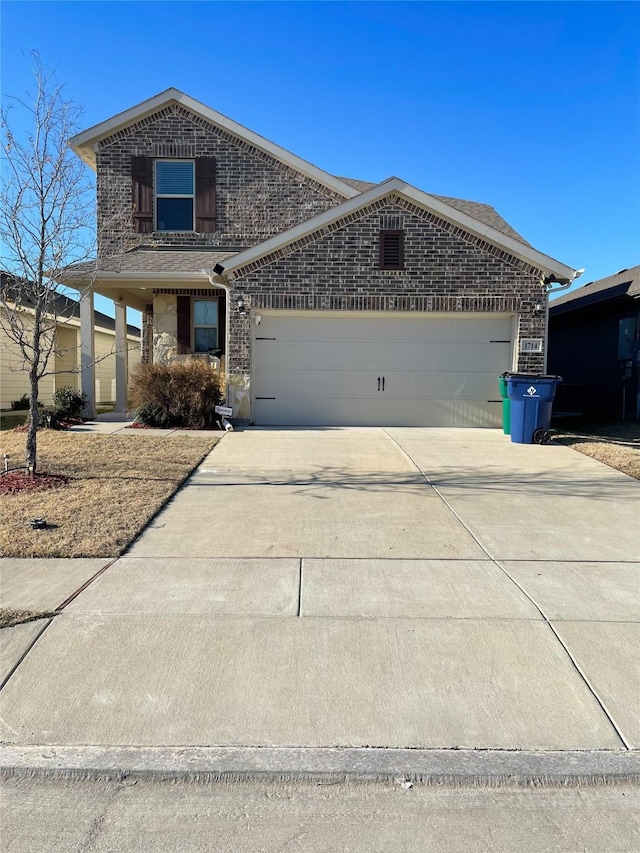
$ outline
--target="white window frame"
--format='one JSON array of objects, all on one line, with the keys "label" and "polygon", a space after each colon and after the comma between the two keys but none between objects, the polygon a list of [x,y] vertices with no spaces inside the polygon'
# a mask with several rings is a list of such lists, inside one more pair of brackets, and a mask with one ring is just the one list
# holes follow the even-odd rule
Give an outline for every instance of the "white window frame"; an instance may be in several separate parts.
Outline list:
[{"label": "white window frame", "polygon": [[[154,161],[154,231],[161,233],[193,233],[196,229],[196,179],[195,160],[191,159],[159,158]],[[168,163],[178,163],[190,162],[193,175],[193,193],[189,194],[179,194],[157,193],[158,180],[157,171],[159,164]],[[192,225],[191,229],[178,231],[158,228],[158,199],[167,199],[186,198],[192,200]]]},{"label": "white window frame", "polygon": [[[192,335],[192,344],[191,348],[194,355],[198,352],[196,349],[196,329],[199,328],[209,329],[216,328],[216,344],[212,349],[220,349],[220,300],[217,298],[194,298],[192,301],[192,321],[191,325]],[[211,324],[196,324],[196,302],[217,302],[217,322],[215,325]]]}]

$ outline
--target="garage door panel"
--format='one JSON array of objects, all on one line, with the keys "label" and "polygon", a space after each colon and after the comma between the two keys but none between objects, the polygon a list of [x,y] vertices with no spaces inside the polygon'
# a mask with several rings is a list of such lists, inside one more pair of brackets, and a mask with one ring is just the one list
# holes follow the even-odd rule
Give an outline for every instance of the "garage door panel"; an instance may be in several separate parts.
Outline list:
[{"label": "garage door panel", "polygon": [[254,361],[258,369],[265,363],[274,370],[289,370],[294,365],[304,366],[310,362],[317,364],[328,370],[341,370],[347,366],[353,370],[368,370],[388,372],[399,370],[421,371],[466,370],[472,364],[476,371],[493,370],[497,362],[510,366],[511,343],[492,343],[485,341],[481,343],[428,344],[423,342],[399,341],[377,345],[373,352],[371,342],[353,341],[316,342],[286,341],[278,338],[274,341],[256,341]]},{"label": "garage door panel", "polygon": [[313,342],[320,343],[345,340],[345,328],[349,329],[349,341],[386,344],[402,339],[447,344],[485,342],[489,339],[510,339],[511,318],[501,315],[497,317],[483,317],[479,320],[477,315],[440,316],[436,320],[432,314],[426,320],[424,315],[391,316],[387,314],[371,316],[363,314],[359,316],[346,314],[321,317],[280,311],[282,317],[275,314],[261,314],[261,323],[256,332],[256,338],[274,336],[281,341],[299,341],[305,343]]},{"label": "garage door panel", "polygon": [[[512,367],[511,315],[425,315],[264,312],[259,326],[253,326],[252,419],[257,424],[312,425],[500,426],[501,408],[497,386],[497,374]],[[384,377],[384,389],[378,390],[378,379]]]},{"label": "garage door panel", "polygon": [[300,396],[307,396],[312,388],[317,390],[313,394],[313,398],[338,396],[345,397],[370,397],[377,394],[375,373],[370,371],[357,371],[313,369],[298,370],[291,368],[287,369],[271,369],[255,370],[254,379],[257,388],[270,391],[266,396],[291,399]]},{"label": "garage door panel", "polygon": [[283,398],[276,400],[256,399],[254,419],[257,424],[281,425],[366,426],[408,426],[499,427],[501,423],[501,403],[488,404],[485,400],[470,401],[434,400],[414,400],[401,407],[392,399],[383,400],[379,398],[372,407],[370,400],[365,398],[347,400],[333,397],[303,398]]},{"label": "garage door panel", "polygon": [[434,372],[396,373],[384,372],[384,395],[399,400],[412,397],[456,400],[499,399],[497,376],[494,372],[470,371],[465,372],[447,371]]},{"label": "garage door panel", "polygon": [[[254,375],[257,388],[270,391],[265,396],[290,399],[300,396],[307,396],[310,389],[319,389],[313,396],[359,398],[393,397],[395,401],[415,397],[441,399],[494,399],[498,397],[497,374],[477,371],[464,373],[448,371],[434,372],[421,371],[403,372],[383,372],[311,369],[301,370],[290,368],[285,370],[279,369],[257,370]],[[378,390],[378,377],[382,381]]]}]

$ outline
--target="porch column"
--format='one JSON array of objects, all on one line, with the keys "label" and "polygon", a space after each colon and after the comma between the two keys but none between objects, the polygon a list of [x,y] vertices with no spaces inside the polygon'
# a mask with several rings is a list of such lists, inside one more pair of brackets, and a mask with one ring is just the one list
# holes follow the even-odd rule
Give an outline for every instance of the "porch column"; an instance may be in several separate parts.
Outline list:
[{"label": "porch column", "polygon": [[126,314],[126,306],[123,302],[115,301],[115,327],[116,343],[115,366],[115,380],[116,388],[115,411],[121,413],[126,412],[127,404],[128,362],[128,348]]},{"label": "porch column", "polygon": [[81,294],[80,303],[81,358],[80,364],[81,370],[81,387],[82,393],[86,394],[87,402],[83,413],[85,417],[92,418],[96,417],[95,370],[94,316],[94,298],[92,290],[87,290]]}]

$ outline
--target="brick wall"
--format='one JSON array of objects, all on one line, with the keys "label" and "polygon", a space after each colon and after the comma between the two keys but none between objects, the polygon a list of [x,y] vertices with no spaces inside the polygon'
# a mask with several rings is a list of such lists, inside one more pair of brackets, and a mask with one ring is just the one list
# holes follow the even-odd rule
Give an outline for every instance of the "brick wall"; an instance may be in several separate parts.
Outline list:
[{"label": "brick wall", "polygon": [[[97,153],[97,189],[98,227],[103,245],[117,252],[142,244],[218,247],[231,250],[247,248],[342,202],[344,198],[276,160],[265,153],[180,106],[171,106],[103,140]],[[203,156],[216,157],[216,231],[210,234],[174,233],[134,234],[132,222],[131,156],[192,158]]]},{"label": "brick wall", "polygon": [[[253,309],[461,312],[504,312],[519,315],[519,337],[544,338],[544,317],[535,315],[534,304],[545,301],[541,270],[400,198],[382,200],[240,270],[235,275],[233,285]],[[247,375],[250,369],[250,317],[231,313],[230,374]],[[388,271],[379,270],[379,232],[392,221],[404,230],[404,270]],[[543,354],[519,354],[517,369],[523,372],[542,371]]]}]

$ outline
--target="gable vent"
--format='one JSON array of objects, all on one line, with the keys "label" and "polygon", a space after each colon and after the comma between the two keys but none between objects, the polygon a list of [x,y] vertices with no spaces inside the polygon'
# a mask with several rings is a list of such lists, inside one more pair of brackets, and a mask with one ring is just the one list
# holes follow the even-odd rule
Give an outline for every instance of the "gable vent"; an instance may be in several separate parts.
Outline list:
[{"label": "gable vent", "polygon": [[191,143],[155,143],[153,146],[153,156],[157,158],[195,158],[195,144]]},{"label": "gable vent", "polygon": [[380,233],[380,269],[395,270],[404,269],[404,232],[401,230],[382,230]]},{"label": "gable vent", "polygon": [[399,230],[403,229],[403,225],[402,216],[395,214],[385,214],[380,216],[380,230],[385,231]]}]

